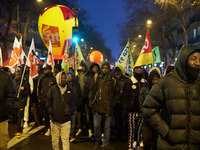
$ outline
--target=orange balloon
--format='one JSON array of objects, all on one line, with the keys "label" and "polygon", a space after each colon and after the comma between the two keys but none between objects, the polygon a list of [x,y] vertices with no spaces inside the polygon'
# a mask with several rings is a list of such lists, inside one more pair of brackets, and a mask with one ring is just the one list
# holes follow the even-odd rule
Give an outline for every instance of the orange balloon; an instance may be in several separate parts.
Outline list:
[{"label": "orange balloon", "polygon": [[[68,49],[71,45],[72,31],[72,27],[76,26],[75,25],[75,15],[73,11],[69,8],[65,6],[61,5],[54,5],[47,8],[40,14],[38,22],[38,29],[41,37],[47,48],[49,48],[49,41],[51,41],[52,45],[52,52],[55,60],[56,59],[63,59],[65,50],[67,45],[68,45]],[[78,25],[78,19],[76,19],[76,25]]]},{"label": "orange balloon", "polygon": [[93,51],[90,55],[90,60],[91,62],[95,62],[99,64],[99,63],[103,61],[103,54],[102,56],[101,52],[97,51]]}]

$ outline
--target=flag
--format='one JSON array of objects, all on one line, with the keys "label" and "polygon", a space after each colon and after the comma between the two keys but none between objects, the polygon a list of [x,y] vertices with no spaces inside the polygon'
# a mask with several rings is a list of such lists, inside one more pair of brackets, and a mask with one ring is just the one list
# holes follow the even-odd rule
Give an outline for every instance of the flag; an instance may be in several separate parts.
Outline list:
[{"label": "flag", "polygon": [[117,62],[116,61],[116,66],[117,68],[118,64],[122,65],[124,68],[126,65],[127,60],[130,47],[129,44],[129,38],[128,41],[120,56]]},{"label": "flag", "polygon": [[129,50],[128,60],[127,64],[128,62],[128,73],[130,77],[133,75],[133,71],[134,63],[133,57],[131,51]]},{"label": "flag", "polygon": [[3,67],[3,61],[1,47],[0,50],[0,67]]},{"label": "flag", "polygon": [[54,60],[52,52],[52,45],[50,40],[49,42],[49,49],[47,59],[47,64],[51,66],[52,66],[52,69],[55,65]]},{"label": "flag", "polygon": [[18,58],[18,62],[17,66],[21,66],[19,65],[24,64],[24,60],[23,62],[25,54],[25,53],[22,48],[22,35],[19,41],[19,45],[18,43],[19,48],[18,51],[19,49],[18,53],[19,57]]},{"label": "flag", "polygon": [[67,72],[68,72],[70,66],[69,57],[68,50],[69,52],[68,47],[68,42],[67,40],[67,44],[65,48],[64,56],[62,62],[62,67],[66,73]]},{"label": "flag", "polygon": [[15,71],[15,66],[17,65],[19,57],[19,43],[16,37],[15,37],[13,45],[13,50],[11,56],[10,63],[9,61],[9,66],[11,70],[12,73],[16,72]]},{"label": "flag", "polygon": [[33,78],[37,77],[38,75],[37,64],[39,63],[37,57],[35,53],[35,50],[34,39],[32,39],[31,45],[29,50],[28,59],[26,63],[26,65],[30,67],[29,76],[29,81],[31,89],[32,92],[33,90]]},{"label": "flag", "polygon": [[75,48],[76,53],[75,60],[76,58],[75,63],[75,72],[77,75],[77,68],[80,67],[81,62],[84,61],[85,61],[83,55],[79,46],[77,42]]},{"label": "flag", "polygon": [[144,45],[141,51],[135,64],[135,66],[140,66],[153,63],[152,51],[151,44],[149,29],[147,31]]},{"label": "flag", "polygon": [[159,48],[159,46],[156,46],[152,51],[153,59],[153,63],[160,63],[161,61],[160,53]]}]

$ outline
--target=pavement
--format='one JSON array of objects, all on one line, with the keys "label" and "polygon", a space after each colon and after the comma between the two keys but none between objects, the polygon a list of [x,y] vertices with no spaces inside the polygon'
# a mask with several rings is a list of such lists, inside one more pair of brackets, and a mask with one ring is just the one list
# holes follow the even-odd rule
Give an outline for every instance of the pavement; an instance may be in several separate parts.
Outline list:
[{"label": "pavement", "polygon": [[[51,140],[51,136],[45,136],[44,134],[46,130],[44,126],[34,126],[34,122],[31,122],[28,127],[24,128],[23,133],[21,138],[17,138],[15,135],[17,127],[16,124],[9,124],[9,132],[10,140],[8,143],[8,149],[11,150],[52,150]],[[70,143],[70,149],[73,150],[92,150],[93,146],[95,142],[90,139],[87,135],[81,135],[83,136],[76,137],[77,141],[76,143]],[[126,150],[128,149],[128,145],[126,141],[126,139],[122,140],[117,140],[111,133],[110,141],[109,145],[108,150]],[[60,147],[62,147],[61,141],[60,143]]]}]

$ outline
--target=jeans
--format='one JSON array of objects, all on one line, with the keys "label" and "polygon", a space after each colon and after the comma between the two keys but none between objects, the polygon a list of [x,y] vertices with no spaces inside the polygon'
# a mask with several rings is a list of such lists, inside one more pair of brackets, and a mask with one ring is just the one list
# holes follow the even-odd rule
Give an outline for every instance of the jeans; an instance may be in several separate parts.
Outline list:
[{"label": "jeans", "polygon": [[51,128],[52,144],[53,150],[57,150],[61,149],[59,147],[59,139],[61,135],[61,137],[63,150],[70,150],[70,146],[69,139],[70,135],[71,121],[69,121],[65,123],[62,124],[55,122],[50,121]]},{"label": "jeans", "polygon": [[71,117],[71,127],[70,136],[74,138],[75,136],[75,132],[76,122],[77,114],[77,110],[76,108],[72,116]]},{"label": "jeans", "polygon": [[101,139],[101,121],[103,121],[104,127],[104,133],[103,142],[103,146],[107,147],[109,143],[110,133],[110,128],[111,116],[106,116],[106,114],[101,114],[97,112],[94,112],[94,132],[96,140],[96,141],[100,141]]}]

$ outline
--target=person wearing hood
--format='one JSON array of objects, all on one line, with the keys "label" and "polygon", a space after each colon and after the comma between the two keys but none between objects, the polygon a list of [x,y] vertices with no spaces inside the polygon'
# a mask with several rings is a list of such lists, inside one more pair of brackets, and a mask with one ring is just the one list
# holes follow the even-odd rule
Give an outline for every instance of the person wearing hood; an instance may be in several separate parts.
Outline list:
[{"label": "person wearing hood", "polygon": [[92,92],[90,100],[90,104],[92,108],[94,116],[94,132],[96,141],[93,150],[97,150],[100,147],[101,143],[101,122],[103,123],[104,127],[104,133],[102,147],[103,149],[107,149],[109,143],[110,133],[110,124],[112,112],[115,105],[118,101],[120,96],[120,88],[118,82],[111,74],[110,69],[110,65],[107,61],[102,64],[101,70],[95,82]]},{"label": "person wearing hood", "polygon": [[52,146],[54,150],[59,150],[59,138],[61,137],[62,142],[62,146],[64,150],[70,150],[70,145],[69,141],[70,135],[71,121],[70,121],[75,109],[75,103],[73,91],[71,87],[67,84],[67,76],[65,72],[59,72],[56,77],[57,85],[53,85],[49,90],[47,96],[46,106],[50,119],[52,142]]},{"label": "person wearing hood", "polygon": [[183,47],[179,53],[174,72],[165,76],[158,81],[153,87],[147,97],[143,105],[144,109],[143,110],[144,119],[145,118],[148,125],[155,130],[158,134],[157,149],[168,150],[190,150],[188,149],[196,150],[200,150],[200,108],[199,110],[200,102],[200,91],[199,93],[200,85],[200,81],[198,78],[200,67],[200,50],[195,47],[191,45],[188,45]]},{"label": "person wearing hood", "polygon": [[123,104],[126,108],[128,117],[127,116],[128,124],[128,135],[129,141],[128,139],[129,149],[131,150],[140,145],[142,147],[142,124],[142,115],[139,110],[139,95],[141,88],[147,85],[146,80],[143,79],[143,70],[140,66],[136,66],[133,70],[133,75],[131,78],[131,80],[127,80],[127,82],[125,82],[123,92]]},{"label": "person wearing hood", "polygon": [[[91,115],[91,110],[89,106],[89,102],[90,92],[92,88],[93,82],[93,76],[90,70],[90,68],[91,62],[87,61],[82,63],[81,64],[83,68],[83,72],[80,74],[79,78],[79,82],[81,88],[82,106],[82,110],[80,105],[80,111],[78,111],[78,128],[79,128],[76,134],[77,137],[82,131],[84,125],[82,124],[85,123],[86,130],[88,130],[88,133],[89,137],[92,137],[92,135],[93,121]],[[85,120],[85,122],[81,122],[81,120]],[[84,117],[86,118],[83,118]]]},{"label": "person wearing hood", "polygon": [[46,67],[44,67],[44,74],[42,75],[41,76],[38,82],[37,92],[38,96],[38,102],[40,117],[40,122],[42,123],[44,117],[44,124],[47,129],[47,132],[45,134],[46,136],[50,136],[50,123],[49,116],[48,114],[45,105],[46,107],[46,96],[51,86],[56,84],[56,79],[54,75],[53,76],[52,67],[50,65],[46,65]]},{"label": "person wearing hood", "polygon": [[[158,68],[154,67],[150,70],[150,72],[148,78],[148,86],[146,86],[142,87],[140,92],[139,99],[139,103],[140,113],[144,112],[143,111],[143,104],[146,97],[149,93],[152,87],[157,81],[160,77],[160,70]],[[157,135],[153,129],[149,128],[149,127],[146,123],[145,119],[143,119],[143,127],[142,131],[143,135],[142,134],[144,146],[144,150],[152,150],[150,149],[156,150],[157,148],[156,144],[157,142]]]},{"label": "person wearing hood", "polygon": [[168,67],[167,65],[166,74],[171,73],[175,72],[174,71],[174,66],[169,65]]},{"label": "person wearing hood", "polygon": [[120,95],[119,102],[115,105],[114,110],[115,121],[115,125],[117,130],[117,138],[119,141],[122,137],[122,134],[125,134],[127,131],[125,126],[127,125],[126,123],[127,119],[126,121],[127,116],[126,113],[127,115],[126,109],[123,109],[126,107],[123,107],[123,91],[124,85],[126,81],[126,80],[130,80],[131,79],[124,75],[123,76],[123,71],[122,69],[124,68],[116,66],[118,67],[115,67],[114,70],[113,75],[115,76],[119,83],[120,87]]},{"label": "person wearing hood", "polygon": [[75,104],[75,110],[72,116],[71,117],[71,125],[70,138],[70,142],[76,142],[75,135],[76,124],[77,114],[77,110],[79,110],[79,108],[82,104],[81,94],[80,91],[81,91],[80,86],[75,80],[75,76],[73,72],[71,71],[70,70],[67,74],[67,78],[68,84],[73,91],[73,93]]},{"label": "person wearing hood", "polygon": [[[16,73],[14,81],[15,88],[18,93],[19,97],[17,99],[17,103],[15,105],[15,109],[17,109],[17,133],[15,135],[20,138],[22,134],[23,125],[24,111],[27,101],[27,99],[29,95],[30,93],[31,95],[30,86],[30,85],[28,81],[24,79],[22,79],[22,75],[21,70],[18,70]],[[20,88],[21,79],[23,80],[22,83],[21,87]]]}]

